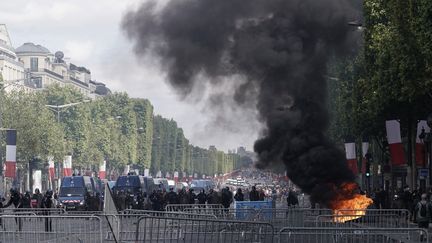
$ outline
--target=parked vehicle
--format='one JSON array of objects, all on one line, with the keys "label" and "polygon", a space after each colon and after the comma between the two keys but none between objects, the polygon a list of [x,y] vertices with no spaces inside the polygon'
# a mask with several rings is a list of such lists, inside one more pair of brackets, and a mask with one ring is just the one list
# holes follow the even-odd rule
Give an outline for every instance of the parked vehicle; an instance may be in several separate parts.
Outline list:
[{"label": "parked vehicle", "polygon": [[71,176],[69,177],[64,177],[62,180],[59,192],[59,206],[64,208],[67,210],[90,210],[92,211],[101,209],[101,195],[96,186],[98,184],[92,177],[86,176]]}]

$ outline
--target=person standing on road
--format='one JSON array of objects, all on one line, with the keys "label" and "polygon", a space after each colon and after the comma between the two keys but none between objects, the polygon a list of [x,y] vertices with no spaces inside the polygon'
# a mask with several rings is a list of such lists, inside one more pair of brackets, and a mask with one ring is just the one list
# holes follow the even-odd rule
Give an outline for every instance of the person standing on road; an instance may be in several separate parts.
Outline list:
[{"label": "person standing on road", "polygon": [[257,191],[255,186],[252,186],[252,189],[249,194],[249,200],[252,201],[259,201],[259,192]]},{"label": "person standing on road", "polygon": [[54,208],[54,204],[53,197],[52,199],[53,194],[52,190],[47,190],[42,200],[42,208],[44,208],[48,210],[43,213],[47,216],[45,219],[45,231],[47,232],[51,232],[52,230],[52,222],[50,218],[49,217],[50,214],[49,209]]},{"label": "person standing on road", "polygon": [[22,202],[23,208],[31,208],[31,196],[29,191],[26,191],[23,197]]},{"label": "person standing on road", "polygon": [[[426,230],[428,229],[431,216],[432,209],[431,205],[427,200],[427,194],[422,194],[421,197],[421,201],[417,203],[416,207],[415,208],[415,217],[414,219],[417,223],[419,228],[422,228]],[[424,235],[422,233],[421,235],[421,241],[425,240],[424,239]]]},{"label": "person standing on road", "polygon": [[235,201],[244,201],[244,194],[242,192],[241,188],[238,188],[236,193],[234,197]]},{"label": "person standing on road", "polygon": [[294,207],[298,205],[299,203],[298,198],[296,192],[294,192],[291,188],[288,193],[287,199],[287,203],[288,207]]},{"label": "person standing on road", "polygon": [[199,204],[204,205],[206,203],[207,199],[207,194],[206,196],[205,191],[203,188],[200,193],[197,195],[197,199]]},{"label": "person standing on road", "polygon": [[31,207],[34,208],[40,208],[41,206],[41,204],[43,196],[40,192],[41,191],[37,188],[36,187],[35,192],[32,196],[31,201]]},{"label": "person standing on road", "polygon": [[222,204],[226,209],[230,207],[230,203],[231,204],[233,200],[233,196],[231,190],[230,192],[229,187],[227,187],[222,190]]},{"label": "person standing on road", "polygon": [[195,196],[194,189],[190,189],[188,193],[188,203],[191,204],[195,204],[196,194]]},{"label": "person standing on road", "polygon": [[167,203],[172,205],[174,204],[178,204],[179,202],[178,196],[176,192],[174,192],[174,188],[170,188],[170,190],[167,194],[166,196],[167,200]]}]

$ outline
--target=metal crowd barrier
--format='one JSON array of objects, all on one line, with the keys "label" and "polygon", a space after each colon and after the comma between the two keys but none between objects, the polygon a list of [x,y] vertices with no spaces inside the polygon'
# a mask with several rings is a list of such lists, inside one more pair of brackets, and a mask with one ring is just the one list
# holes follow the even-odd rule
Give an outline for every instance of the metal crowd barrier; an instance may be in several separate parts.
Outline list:
[{"label": "metal crowd barrier", "polygon": [[[343,217],[343,215],[356,216],[360,214],[362,210],[341,210],[334,212],[329,209],[316,209],[294,208],[281,208],[276,209],[260,209],[255,220],[272,223],[276,228],[287,227],[308,227],[335,226],[336,224],[332,222]],[[347,227],[359,227],[363,226],[368,227],[372,227],[376,225],[380,227],[390,227],[392,228],[409,227],[409,211],[402,209],[367,209],[364,216],[360,217],[359,219],[337,224],[337,226],[344,224]]]},{"label": "metal crowd barrier", "polygon": [[[410,224],[408,220],[396,214],[380,215],[365,215],[361,217],[357,218],[359,216],[355,214],[353,215],[321,215],[317,216],[315,223],[315,227],[363,227],[386,228],[409,228]],[[354,219],[343,222],[342,220],[346,220],[348,216]]]},{"label": "metal crowd barrier", "polygon": [[429,242],[427,230],[423,229],[413,228],[363,228],[360,229],[356,228],[332,228],[301,227],[297,228],[282,228],[277,235],[278,242],[291,243],[295,243],[299,242],[306,243],[362,243],[366,242],[370,243],[393,242],[403,243],[424,242]]},{"label": "metal crowd barrier", "polygon": [[136,228],[136,233],[135,242],[142,242],[199,242],[211,243],[248,242],[273,242],[274,234],[274,230],[272,224],[266,223],[245,221],[198,219],[187,219],[166,217],[144,216],[139,218]]},{"label": "metal crowd barrier", "polygon": [[187,209],[193,208],[210,209],[224,208],[223,205],[219,204],[170,204],[166,205],[166,211],[183,211]]},{"label": "metal crowd barrier", "polygon": [[[216,219],[215,215],[194,214],[182,212],[171,212],[159,211],[137,210],[124,210],[119,214],[115,216],[118,221],[118,229],[117,234],[109,231],[109,228],[106,227],[104,228],[107,233],[105,236],[105,240],[113,240],[115,236],[115,238],[121,241],[135,241],[135,231],[137,223],[140,218],[144,216],[163,217],[175,218],[188,219]],[[103,214],[99,216],[103,219]],[[104,220],[101,221],[104,222]]]},{"label": "metal crowd barrier", "polygon": [[9,215],[0,217],[2,222],[0,238],[1,242],[29,242],[33,243],[38,242],[79,242],[102,243],[102,227],[100,218],[95,216],[68,216],[64,215],[60,216],[44,216],[40,215],[36,216],[25,216],[17,215],[13,216]]},{"label": "metal crowd barrier", "polygon": [[35,213],[38,215],[61,215],[66,214],[66,211],[62,208],[3,208],[2,211],[6,213],[19,212],[28,212]]}]

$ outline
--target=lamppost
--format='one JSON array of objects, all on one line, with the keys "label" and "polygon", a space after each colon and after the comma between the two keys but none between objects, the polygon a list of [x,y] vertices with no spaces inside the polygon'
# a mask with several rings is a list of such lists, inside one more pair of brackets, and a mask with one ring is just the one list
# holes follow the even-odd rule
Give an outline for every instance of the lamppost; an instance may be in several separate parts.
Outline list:
[{"label": "lamppost", "polygon": [[64,109],[74,106],[91,101],[89,100],[84,100],[80,102],[66,104],[62,105],[45,105],[47,108],[57,113],[57,122],[60,123],[60,114],[63,108]]},{"label": "lamppost", "polygon": [[[420,132],[419,138],[425,146],[425,153],[424,157],[425,165],[428,164],[429,168],[429,186],[432,186],[432,138],[432,131],[426,132],[423,126],[421,133]],[[429,128],[432,128],[432,113],[428,115],[427,120],[427,124]]]}]

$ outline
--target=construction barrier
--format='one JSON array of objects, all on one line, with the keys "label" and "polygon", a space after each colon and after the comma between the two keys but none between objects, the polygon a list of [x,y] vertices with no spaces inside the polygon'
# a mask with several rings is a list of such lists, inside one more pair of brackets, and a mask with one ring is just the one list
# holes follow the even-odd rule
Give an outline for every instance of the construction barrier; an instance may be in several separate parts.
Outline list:
[{"label": "construction barrier", "polygon": [[165,218],[150,216],[144,216],[139,218],[137,224],[135,242],[196,242],[217,243],[222,242],[226,243],[233,242],[269,242],[273,242],[274,230],[272,224],[246,221],[217,220],[199,219]]},{"label": "construction barrier", "polygon": [[332,228],[300,227],[298,228],[284,228],[279,231],[277,238],[278,242],[282,243],[295,243],[299,242],[304,243],[362,243],[366,242],[370,243],[393,242],[403,243],[424,242],[428,242],[428,235],[427,230],[415,228],[399,228],[395,229],[391,228]]},{"label": "construction barrier", "polygon": [[2,215],[0,218],[2,223],[0,236],[1,242],[29,242],[33,243],[38,242],[79,242],[102,243],[102,227],[100,218],[95,216],[68,216],[64,215],[60,216],[44,216],[40,215],[34,216],[25,216],[17,215],[13,216],[9,215]]}]

